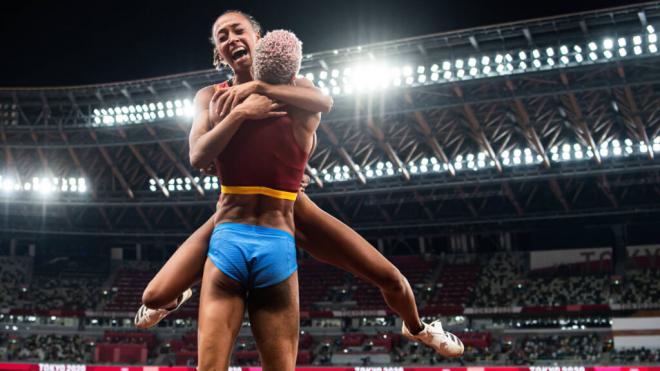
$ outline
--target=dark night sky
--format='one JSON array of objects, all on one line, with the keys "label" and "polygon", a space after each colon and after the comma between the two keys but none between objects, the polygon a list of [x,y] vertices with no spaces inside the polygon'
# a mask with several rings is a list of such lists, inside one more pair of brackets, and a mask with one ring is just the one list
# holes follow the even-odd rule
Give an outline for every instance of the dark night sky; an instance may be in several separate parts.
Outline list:
[{"label": "dark night sky", "polygon": [[629,4],[634,1],[616,0],[556,0],[552,1],[468,0],[394,0],[218,1],[155,1],[151,0],[78,2],[62,0],[56,1],[0,0],[0,86],[35,86],[85,84],[135,79],[211,68],[211,48],[208,39],[212,22],[224,9],[241,9],[255,16],[266,29],[285,28],[295,31],[303,41],[305,53],[445,31]]}]

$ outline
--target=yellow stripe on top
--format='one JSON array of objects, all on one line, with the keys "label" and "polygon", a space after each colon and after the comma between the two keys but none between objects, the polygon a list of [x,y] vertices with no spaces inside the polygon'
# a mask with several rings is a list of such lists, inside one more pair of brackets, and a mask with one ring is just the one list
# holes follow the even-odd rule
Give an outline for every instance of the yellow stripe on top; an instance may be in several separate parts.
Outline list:
[{"label": "yellow stripe on top", "polygon": [[280,199],[295,201],[297,197],[297,193],[273,189],[268,187],[258,186],[229,186],[221,185],[221,192],[224,194],[229,194],[250,195],[259,194],[264,195],[275,198]]}]

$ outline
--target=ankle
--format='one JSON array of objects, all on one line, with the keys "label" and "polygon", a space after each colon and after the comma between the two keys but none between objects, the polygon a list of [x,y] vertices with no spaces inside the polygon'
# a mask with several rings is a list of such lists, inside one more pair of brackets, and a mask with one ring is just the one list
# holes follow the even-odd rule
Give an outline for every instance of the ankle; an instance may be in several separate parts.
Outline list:
[{"label": "ankle", "polygon": [[419,334],[425,328],[424,324],[420,321],[419,321],[412,325],[408,325],[410,324],[406,323],[406,326],[409,332],[414,336]]},{"label": "ankle", "polygon": [[161,309],[164,309],[170,311],[175,309],[176,308],[178,304],[180,299],[178,298],[173,301],[169,303]]}]

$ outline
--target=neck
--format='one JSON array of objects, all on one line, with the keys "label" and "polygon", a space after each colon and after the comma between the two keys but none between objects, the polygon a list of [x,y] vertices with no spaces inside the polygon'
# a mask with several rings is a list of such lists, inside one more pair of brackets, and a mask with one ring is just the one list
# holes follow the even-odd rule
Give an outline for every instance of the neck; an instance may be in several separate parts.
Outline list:
[{"label": "neck", "polygon": [[234,84],[239,85],[237,84],[242,84],[253,80],[251,73],[249,71],[247,72],[239,73],[235,73],[234,78]]}]

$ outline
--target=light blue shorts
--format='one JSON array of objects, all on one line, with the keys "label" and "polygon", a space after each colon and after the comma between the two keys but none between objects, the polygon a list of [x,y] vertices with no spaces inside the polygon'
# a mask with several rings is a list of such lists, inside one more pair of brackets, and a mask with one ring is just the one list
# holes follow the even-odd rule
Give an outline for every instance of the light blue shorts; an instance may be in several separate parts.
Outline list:
[{"label": "light blue shorts", "polygon": [[224,223],[216,226],[211,237],[208,253],[208,256],[218,269],[226,275],[242,284],[245,289],[260,288],[271,286],[279,283],[290,277],[297,269],[295,241],[291,234],[282,230],[259,226],[235,223]]}]

